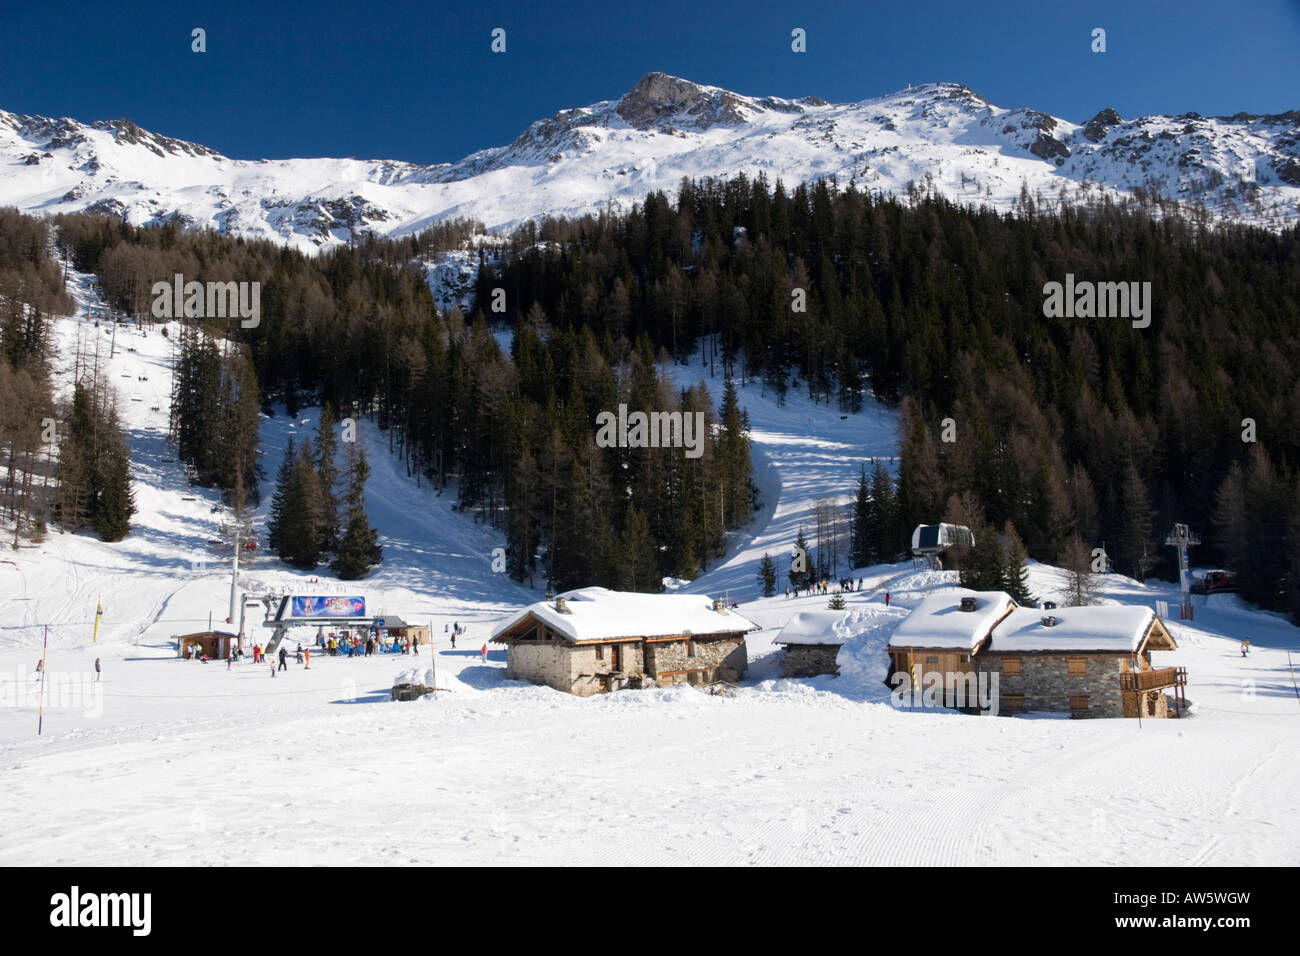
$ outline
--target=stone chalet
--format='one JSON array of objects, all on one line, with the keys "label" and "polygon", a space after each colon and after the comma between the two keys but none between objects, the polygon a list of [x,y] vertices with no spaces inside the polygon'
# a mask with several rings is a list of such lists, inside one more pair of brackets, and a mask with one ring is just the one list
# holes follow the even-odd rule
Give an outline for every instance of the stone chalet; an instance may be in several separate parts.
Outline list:
[{"label": "stone chalet", "polygon": [[913,668],[922,685],[932,673],[944,688],[945,704],[956,704],[956,683],[985,674],[997,676],[999,713],[1058,712],[1077,717],[1170,717],[1171,698],[1164,691],[1172,691],[1173,715],[1181,715],[1186,675],[1184,668],[1152,668],[1151,651],[1176,649],[1177,645],[1161,620],[1150,608],[1126,605],[1021,608],[1004,592],[974,592],[960,589],[928,596],[896,630],[889,644],[890,675]]},{"label": "stone chalet", "polygon": [[839,675],[837,655],[845,640],[844,636],[836,633],[836,627],[846,616],[846,611],[819,610],[799,612],[790,619],[773,642],[784,646],[782,673],[784,677],[809,677],[823,675]]},{"label": "stone chalet", "polygon": [[741,680],[747,671],[746,633],[758,629],[757,625],[724,606],[724,602],[699,595],[630,593],[591,587],[563,593],[551,601],[535,602],[497,625],[489,640],[507,646],[507,678],[546,685],[581,697],[626,688],[638,688],[686,683],[698,685]]}]

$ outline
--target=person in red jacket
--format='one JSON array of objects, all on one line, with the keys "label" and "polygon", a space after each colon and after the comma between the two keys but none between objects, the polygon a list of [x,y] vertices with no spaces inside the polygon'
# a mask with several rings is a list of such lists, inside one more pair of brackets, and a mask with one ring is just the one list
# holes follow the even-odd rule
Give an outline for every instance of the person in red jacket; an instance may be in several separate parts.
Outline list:
[{"label": "person in red jacket", "polygon": [[482,661],[486,664],[487,652],[487,648],[486,643],[481,648]]}]

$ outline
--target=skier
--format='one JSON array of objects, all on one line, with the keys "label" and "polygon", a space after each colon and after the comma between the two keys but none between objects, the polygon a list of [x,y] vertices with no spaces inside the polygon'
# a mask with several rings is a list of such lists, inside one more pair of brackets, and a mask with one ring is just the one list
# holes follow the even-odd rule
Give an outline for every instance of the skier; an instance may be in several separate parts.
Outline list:
[{"label": "skier", "polygon": [[452,630],[451,635],[451,646],[454,650],[456,646],[456,632]]},{"label": "skier", "polygon": [[891,594],[887,590],[885,597],[885,602],[887,608],[890,605],[891,599]]},{"label": "skier", "polygon": [[101,679],[101,667],[100,658],[96,657],[94,665],[96,674],[96,682],[99,682]]},{"label": "skier", "polygon": [[308,647],[305,652],[305,665],[304,669],[310,669],[310,661],[311,651]]},{"label": "skier", "polygon": [[481,649],[481,659],[483,663],[486,663],[487,655],[487,647],[485,642]]},{"label": "skier", "polygon": [[279,650],[279,670],[287,670],[287,652],[285,648],[281,647]]},{"label": "skier", "polygon": [[1243,658],[1247,657],[1249,651],[1250,643],[1248,637],[1242,641],[1241,648],[1241,655]]},{"label": "skier", "polygon": [[303,663],[303,648],[300,642],[297,647],[296,656],[296,663]]},{"label": "skier", "polygon": [[234,660],[234,651],[230,650],[228,653],[227,662],[227,667],[228,673],[232,668]]}]

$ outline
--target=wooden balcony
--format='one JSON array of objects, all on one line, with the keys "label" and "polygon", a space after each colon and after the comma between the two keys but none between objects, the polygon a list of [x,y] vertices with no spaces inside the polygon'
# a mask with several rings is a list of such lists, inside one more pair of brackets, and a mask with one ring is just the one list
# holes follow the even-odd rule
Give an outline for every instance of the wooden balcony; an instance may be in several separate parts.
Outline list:
[{"label": "wooden balcony", "polygon": [[1157,690],[1168,687],[1186,687],[1186,669],[1182,667],[1169,667],[1138,672],[1123,673],[1119,675],[1121,690],[1126,691],[1144,691]]}]

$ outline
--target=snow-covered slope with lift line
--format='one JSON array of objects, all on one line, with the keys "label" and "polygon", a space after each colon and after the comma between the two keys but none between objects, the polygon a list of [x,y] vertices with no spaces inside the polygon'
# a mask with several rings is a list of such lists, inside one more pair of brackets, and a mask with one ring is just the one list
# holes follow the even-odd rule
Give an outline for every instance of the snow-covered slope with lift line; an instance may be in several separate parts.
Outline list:
[{"label": "snow-covered slope with lift line", "polygon": [[625,209],[655,189],[673,194],[683,178],[728,177],[740,172],[794,184],[831,175],[876,193],[906,196],[910,183],[965,204],[1013,210],[1023,189],[1049,203],[1135,195],[1135,190],[1205,207],[1211,217],[1283,228],[1300,220],[1300,112],[1208,118],[1194,113],[1126,119],[1106,108],[1081,125],[1031,109],[1001,109],[960,84],[935,83],[856,103],[830,104],[816,98],[749,97],[653,72],[620,98],[562,111],[532,124],[509,145],[482,150],[452,164],[424,165],[397,161],[340,159],[232,160],[205,146],[146,132],[127,119],[90,123],[0,112],[0,203],[36,213],[89,210],[111,213],[138,224],[173,221],[249,238],[268,238],[308,251],[345,241],[361,230],[400,236],[446,218],[469,217],[497,230],[548,215],[579,215],[603,209]]}]

